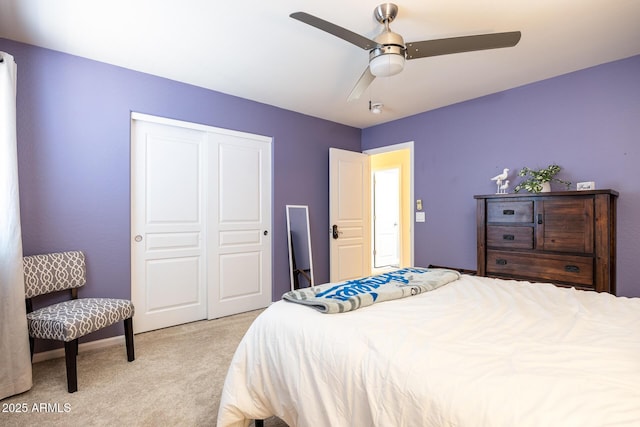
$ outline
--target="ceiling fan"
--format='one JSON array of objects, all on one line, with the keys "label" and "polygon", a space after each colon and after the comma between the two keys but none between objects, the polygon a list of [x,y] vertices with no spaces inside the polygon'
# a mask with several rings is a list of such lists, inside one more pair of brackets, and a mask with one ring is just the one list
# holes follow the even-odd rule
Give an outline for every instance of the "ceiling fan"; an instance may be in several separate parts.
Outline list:
[{"label": "ceiling fan", "polygon": [[349,96],[348,101],[357,100],[376,77],[385,77],[395,75],[402,71],[406,60],[464,52],[509,47],[515,46],[519,41],[522,34],[518,31],[486,34],[411,42],[405,44],[402,36],[392,31],[388,25],[397,17],[398,7],[391,3],[384,3],[374,8],[374,15],[377,21],[384,25],[384,30],[373,40],[365,37],[339,26],[304,12],[290,13],[290,17],[329,33],[361,48],[369,51],[369,65],[360,78]]}]

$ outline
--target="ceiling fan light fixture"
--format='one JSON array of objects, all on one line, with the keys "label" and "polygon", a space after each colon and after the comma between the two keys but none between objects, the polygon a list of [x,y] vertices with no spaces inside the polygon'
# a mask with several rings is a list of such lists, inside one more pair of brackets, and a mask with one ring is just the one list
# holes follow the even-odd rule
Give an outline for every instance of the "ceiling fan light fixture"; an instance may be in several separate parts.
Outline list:
[{"label": "ceiling fan light fixture", "polygon": [[405,59],[403,56],[396,54],[385,54],[373,58],[370,62],[370,70],[373,75],[377,77],[385,77],[392,76],[401,72],[404,67]]},{"label": "ceiling fan light fixture", "polygon": [[391,45],[386,45],[382,47],[374,49],[370,52],[370,60],[369,65],[371,74],[377,77],[385,77],[392,76],[399,73],[403,70],[405,62],[405,52],[403,46]]}]

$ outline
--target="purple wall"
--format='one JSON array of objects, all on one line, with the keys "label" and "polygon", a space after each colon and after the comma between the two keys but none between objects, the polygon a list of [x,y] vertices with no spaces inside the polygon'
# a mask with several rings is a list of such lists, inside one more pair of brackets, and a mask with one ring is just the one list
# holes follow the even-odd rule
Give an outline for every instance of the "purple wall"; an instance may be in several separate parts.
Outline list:
[{"label": "purple wall", "polygon": [[[88,284],[79,291],[82,297],[97,296],[130,298],[130,112],[133,111],[273,137],[273,298],[277,300],[290,288],[285,213],[285,204],[306,204],[310,206],[315,274],[317,282],[329,281],[328,217],[328,146],[358,151],[360,147],[361,130],[189,85],[37,47],[0,39],[0,49],[13,55],[18,65],[17,126],[23,246],[25,255],[45,252],[79,249],[87,253]],[[123,333],[119,325],[89,337],[96,339]],[[38,345],[38,350],[51,347]]]},{"label": "purple wall", "polygon": [[519,181],[517,171],[524,166],[535,168],[557,163],[564,168],[559,177],[574,182],[595,181],[598,189],[610,188],[618,191],[617,276],[618,296],[640,296],[640,181],[640,56],[610,63],[388,123],[363,130],[362,148],[366,149],[415,140],[415,197],[424,199],[427,221],[415,224],[415,265],[437,264],[476,269],[475,194],[492,194],[497,189],[489,179],[507,167],[511,169],[511,190]]}]

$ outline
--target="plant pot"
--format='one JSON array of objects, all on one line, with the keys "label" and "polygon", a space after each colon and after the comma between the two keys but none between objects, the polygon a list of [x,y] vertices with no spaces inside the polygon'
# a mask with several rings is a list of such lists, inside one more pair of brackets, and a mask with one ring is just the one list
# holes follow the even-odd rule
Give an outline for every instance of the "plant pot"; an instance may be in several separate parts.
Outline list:
[{"label": "plant pot", "polygon": [[551,191],[551,187],[550,182],[545,182],[541,184],[542,186],[542,188],[540,192],[544,193],[545,192],[549,192]]}]

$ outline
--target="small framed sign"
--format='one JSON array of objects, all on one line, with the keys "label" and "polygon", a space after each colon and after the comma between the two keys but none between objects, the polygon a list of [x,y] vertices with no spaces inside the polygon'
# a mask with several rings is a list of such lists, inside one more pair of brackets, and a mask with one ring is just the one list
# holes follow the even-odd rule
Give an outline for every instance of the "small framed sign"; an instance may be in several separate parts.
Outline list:
[{"label": "small framed sign", "polygon": [[595,190],[595,182],[591,181],[589,182],[578,182],[577,185],[577,189],[578,191],[591,190]]}]

